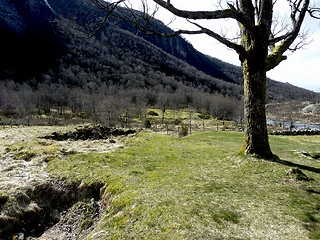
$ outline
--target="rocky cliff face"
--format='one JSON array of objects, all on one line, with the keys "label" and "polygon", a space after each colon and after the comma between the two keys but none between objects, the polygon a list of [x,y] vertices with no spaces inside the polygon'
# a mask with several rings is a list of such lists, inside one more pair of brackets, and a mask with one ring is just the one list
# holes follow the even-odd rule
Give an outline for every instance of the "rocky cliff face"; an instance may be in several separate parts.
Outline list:
[{"label": "rocky cliff face", "polygon": [[7,0],[2,0],[0,3],[0,28],[9,32],[16,35],[20,36],[25,34],[29,31],[36,31],[43,30],[49,23],[48,19],[55,17],[55,13],[54,12],[46,0],[15,0],[11,1]]},{"label": "rocky cliff face", "polygon": [[25,27],[22,16],[19,13],[12,2],[7,1],[9,0],[5,0],[0,2],[0,26],[1,28],[10,32],[13,32],[20,35],[24,31]]},{"label": "rocky cliff face", "polygon": [[1,54],[0,63],[0,79],[12,79],[23,82],[28,78],[35,78],[50,66],[57,57],[62,48],[61,42],[56,35],[57,27],[50,21],[56,18],[55,13],[46,0],[0,0],[0,31],[1,39],[0,50]]}]

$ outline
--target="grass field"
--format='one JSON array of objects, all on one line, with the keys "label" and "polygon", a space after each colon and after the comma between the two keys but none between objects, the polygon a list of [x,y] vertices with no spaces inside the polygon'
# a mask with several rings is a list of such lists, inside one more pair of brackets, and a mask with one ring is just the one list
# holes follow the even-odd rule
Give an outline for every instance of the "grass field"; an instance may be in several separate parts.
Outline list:
[{"label": "grass field", "polygon": [[[320,239],[320,162],[304,154],[319,152],[320,136],[301,136],[291,137],[271,136],[270,140],[273,152],[280,158],[273,162],[244,156],[237,153],[241,146],[244,133],[232,132],[202,132],[183,138],[176,138],[162,134],[142,132],[134,136],[122,139],[123,147],[107,153],[80,153],[74,152],[48,162],[47,171],[54,177],[86,182],[102,182],[106,184],[103,194],[104,201],[107,205],[104,215],[89,236],[89,239]],[[298,166],[312,181],[299,180],[286,174],[289,168]]]}]

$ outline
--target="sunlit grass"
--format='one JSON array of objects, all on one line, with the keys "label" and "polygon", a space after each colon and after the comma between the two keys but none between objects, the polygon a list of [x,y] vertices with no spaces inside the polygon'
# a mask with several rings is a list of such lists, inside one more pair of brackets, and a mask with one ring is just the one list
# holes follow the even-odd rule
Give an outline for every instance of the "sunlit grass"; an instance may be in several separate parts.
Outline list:
[{"label": "sunlit grass", "polygon": [[49,162],[48,168],[52,175],[80,181],[100,181],[106,183],[104,198],[107,206],[105,214],[92,236],[102,236],[106,239],[320,239],[320,216],[319,161],[303,155],[300,151],[315,152],[320,142],[320,137],[311,136],[293,137],[272,136],[270,139],[273,151],[281,160],[311,167],[303,172],[315,180],[304,182],[291,179],[286,174],[290,167],[286,164],[255,159],[238,154],[243,138],[243,134],[234,132],[213,132],[211,133],[198,133],[185,138],[178,138],[152,133],[141,133],[134,137],[126,140],[128,147],[106,154],[93,153],[85,154],[74,154]]}]

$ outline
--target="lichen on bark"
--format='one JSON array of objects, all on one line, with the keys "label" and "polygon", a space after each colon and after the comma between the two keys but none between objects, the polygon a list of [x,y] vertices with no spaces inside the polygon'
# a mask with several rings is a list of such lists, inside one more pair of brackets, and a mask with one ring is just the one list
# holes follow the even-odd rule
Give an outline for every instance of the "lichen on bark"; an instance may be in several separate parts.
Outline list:
[{"label": "lichen on bark", "polygon": [[246,154],[254,154],[264,158],[269,158],[273,156],[269,143],[265,109],[266,99],[266,61],[267,51],[266,47],[252,47],[252,44],[250,47],[250,57],[242,61],[242,65],[244,78],[244,105],[245,127],[245,134],[243,147],[240,151]]}]

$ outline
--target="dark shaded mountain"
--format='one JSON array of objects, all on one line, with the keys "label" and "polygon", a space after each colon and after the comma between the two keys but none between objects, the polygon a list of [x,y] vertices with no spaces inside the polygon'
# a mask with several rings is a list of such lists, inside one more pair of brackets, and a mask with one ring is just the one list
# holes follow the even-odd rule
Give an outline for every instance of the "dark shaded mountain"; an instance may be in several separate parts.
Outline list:
[{"label": "dark shaded mountain", "polygon": [[2,0],[0,3],[0,19],[1,45],[0,77],[13,79],[22,82],[27,78],[39,78],[42,72],[48,70],[55,61],[61,54],[64,45],[63,41],[56,36],[58,29],[52,22],[57,16],[49,5],[46,0]]},{"label": "dark shaded mountain", "polygon": [[48,20],[56,17],[53,11],[49,5],[46,0],[14,0],[10,1],[6,0],[2,0],[0,3],[0,24],[1,28],[9,32],[14,33],[20,36],[26,34],[31,31],[36,35],[40,35],[45,33],[48,34],[52,30],[49,30],[50,26]]}]

